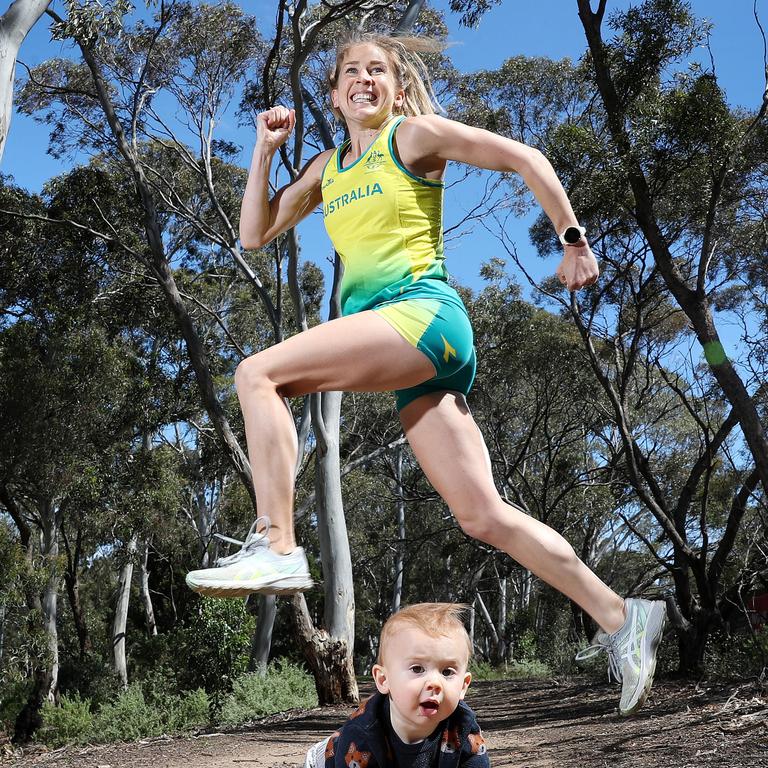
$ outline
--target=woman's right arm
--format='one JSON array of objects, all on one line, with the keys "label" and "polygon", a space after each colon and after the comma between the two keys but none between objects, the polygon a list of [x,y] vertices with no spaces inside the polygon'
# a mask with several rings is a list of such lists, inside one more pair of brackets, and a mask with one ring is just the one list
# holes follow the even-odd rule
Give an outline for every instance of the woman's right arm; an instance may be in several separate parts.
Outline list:
[{"label": "woman's right arm", "polygon": [[269,200],[269,175],[274,154],[287,139],[293,129],[295,121],[294,111],[278,106],[257,115],[257,139],[241,207],[239,234],[242,247],[249,250],[261,247],[292,227],[308,215],[322,200],[320,187],[323,169],[332,150],[320,153],[310,160],[293,182],[281,188]]}]

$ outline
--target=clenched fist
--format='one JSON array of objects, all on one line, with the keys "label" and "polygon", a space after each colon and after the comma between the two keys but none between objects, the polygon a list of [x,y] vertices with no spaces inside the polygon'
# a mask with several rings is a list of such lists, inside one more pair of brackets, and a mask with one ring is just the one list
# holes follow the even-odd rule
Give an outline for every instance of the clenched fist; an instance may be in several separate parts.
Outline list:
[{"label": "clenched fist", "polygon": [[595,283],[599,275],[599,269],[596,259],[585,238],[581,244],[564,246],[564,257],[556,270],[556,275],[569,291],[574,291],[578,289]]},{"label": "clenched fist", "polygon": [[257,145],[270,152],[276,151],[287,139],[294,127],[295,121],[295,110],[280,106],[276,106],[257,115]]}]

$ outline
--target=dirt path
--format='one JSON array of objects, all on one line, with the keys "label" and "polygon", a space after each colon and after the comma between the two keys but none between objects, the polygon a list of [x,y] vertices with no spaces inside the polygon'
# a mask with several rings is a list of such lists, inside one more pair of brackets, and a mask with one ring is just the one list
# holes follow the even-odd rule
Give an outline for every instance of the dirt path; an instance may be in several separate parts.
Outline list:
[{"label": "dirt path", "polygon": [[[753,686],[701,687],[671,682],[657,684],[647,705],[635,718],[620,718],[616,711],[616,689],[606,685],[574,681],[532,681],[474,682],[467,700],[476,711],[487,741],[493,768],[694,768],[714,766],[733,768],[768,768],[768,699]],[[7,754],[3,764],[27,768],[286,768],[301,767],[306,747],[329,733],[345,719],[351,708],[338,707],[288,713],[266,719],[235,732],[201,734],[193,737],[156,739],[128,744],[64,749],[48,753],[32,747],[23,754]]]}]

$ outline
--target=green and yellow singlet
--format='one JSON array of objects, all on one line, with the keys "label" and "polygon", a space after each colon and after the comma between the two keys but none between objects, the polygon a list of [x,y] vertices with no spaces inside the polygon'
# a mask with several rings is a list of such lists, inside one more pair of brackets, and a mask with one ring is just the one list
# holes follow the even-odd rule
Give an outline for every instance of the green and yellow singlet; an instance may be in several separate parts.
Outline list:
[{"label": "green and yellow singlet", "polygon": [[396,158],[392,145],[394,130],[404,118],[400,117],[387,124],[365,153],[347,168],[342,168],[342,158],[349,145],[347,141],[332,155],[323,173],[322,188],[324,222],[331,239],[344,264],[344,274],[341,290],[342,313],[346,315],[365,310],[398,296],[402,290],[424,277],[448,280],[444,262],[442,224],[443,182],[419,178],[404,168]]},{"label": "green and yellow singlet", "polygon": [[443,182],[417,177],[401,164],[395,152],[394,137],[397,126],[406,118],[400,117],[387,123],[366,152],[347,168],[341,164],[349,142],[341,145],[331,156],[323,172],[321,184],[325,227],[344,264],[341,296],[342,315],[348,315],[367,310],[374,310],[394,327],[403,338],[426,354],[435,365],[436,377],[422,386],[396,392],[399,409],[423,393],[440,390],[455,390],[467,393],[474,377],[475,363],[471,327],[460,297],[448,283],[448,274],[444,264],[442,222]]}]

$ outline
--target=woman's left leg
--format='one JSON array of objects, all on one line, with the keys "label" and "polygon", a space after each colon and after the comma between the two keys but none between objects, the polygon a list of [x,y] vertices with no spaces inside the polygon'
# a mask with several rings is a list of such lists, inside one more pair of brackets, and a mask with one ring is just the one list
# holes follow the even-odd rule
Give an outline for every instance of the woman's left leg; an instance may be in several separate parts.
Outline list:
[{"label": "woman's left leg", "polygon": [[421,396],[404,407],[400,413],[403,428],[416,457],[427,477],[449,506],[464,531],[469,535],[504,551],[523,566],[581,606],[606,632],[613,633],[624,625],[624,601],[595,575],[576,555],[570,544],[554,530],[502,500],[494,484],[489,457],[483,438],[461,393],[443,391]]}]

